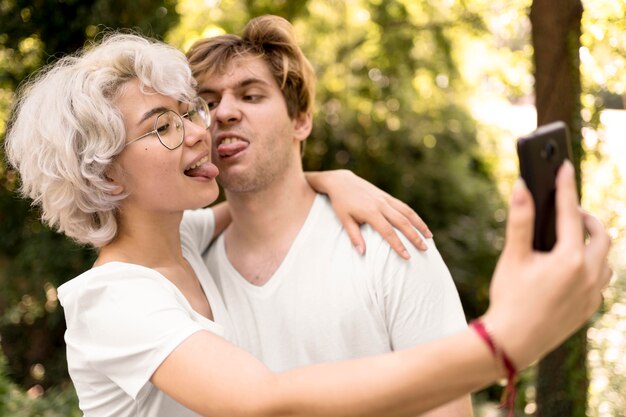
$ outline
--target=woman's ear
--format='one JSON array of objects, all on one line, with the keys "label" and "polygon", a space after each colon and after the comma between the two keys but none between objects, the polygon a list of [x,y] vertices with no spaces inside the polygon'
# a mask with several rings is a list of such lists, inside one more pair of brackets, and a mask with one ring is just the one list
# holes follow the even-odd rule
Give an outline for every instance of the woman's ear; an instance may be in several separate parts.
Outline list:
[{"label": "woman's ear", "polygon": [[111,187],[109,194],[114,195],[121,195],[124,191],[124,187],[121,181],[122,175],[121,170],[118,165],[114,164],[107,169],[105,174],[105,178]]},{"label": "woman's ear", "polygon": [[312,114],[309,112],[302,112],[297,115],[294,119],[294,138],[299,141],[303,141],[307,139],[310,134],[312,130]]}]

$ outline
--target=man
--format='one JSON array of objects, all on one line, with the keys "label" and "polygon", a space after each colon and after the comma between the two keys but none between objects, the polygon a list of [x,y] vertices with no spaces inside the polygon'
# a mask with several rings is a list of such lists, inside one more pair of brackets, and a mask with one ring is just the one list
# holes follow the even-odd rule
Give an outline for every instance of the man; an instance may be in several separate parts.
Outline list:
[{"label": "man", "polygon": [[[449,335],[467,327],[459,298],[449,273],[432,241],[427,252],[418,252],[409,244],[410,260],[406,261],[393,252],[380,236],[367,227],[363,228],[367,251],[362,255],[357,253],[325,197],[314,192],[305,179],[300,156],[301,145],[311,132],[315,82],[312,68],[295,41],[292,26],[284,19],[272,15],[250,20],[241,37],[227,35],[198,41],[187,54],[201,95],[212,110],[213,159],[220,171],[219,179],[231,208],[232,223],[210,248],[205,260],[219,288],[236,327],[236,342],[261,360],[273,370],[278,371],[310,364],[367,356],[402,349]],[[430,412],[428,416],[471,416],[471,403],[468,396]]]}]

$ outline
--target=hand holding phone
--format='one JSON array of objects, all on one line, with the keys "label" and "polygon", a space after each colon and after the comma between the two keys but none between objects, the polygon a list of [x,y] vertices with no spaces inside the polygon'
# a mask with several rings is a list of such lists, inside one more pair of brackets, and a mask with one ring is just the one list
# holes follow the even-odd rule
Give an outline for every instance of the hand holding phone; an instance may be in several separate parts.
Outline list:
[{"label": "hand holding phone", "polygon": [[533,247],[540,251],[550,251],[556,242],[556,235],[555,182],[557,171],[566,159],[572,160],[571,146],[568,128],[565,123],[559,121],[538,127],[535,131],[528,135],[520,138],[517,143],[517,149],[521,176],[533,196],[535,208],[535,217]]}]

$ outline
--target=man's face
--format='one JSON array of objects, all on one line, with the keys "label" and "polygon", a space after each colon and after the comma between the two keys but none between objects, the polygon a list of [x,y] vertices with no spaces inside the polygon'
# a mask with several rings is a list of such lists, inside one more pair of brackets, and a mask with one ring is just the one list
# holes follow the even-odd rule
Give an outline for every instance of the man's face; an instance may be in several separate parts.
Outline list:
[{"label": "man's face", "polygon": [[294,120],[289,118],[284,97],[264,61],[257,57],[244,57],[233,60],[225,72],[198,78],[200,96],[206,100],[212,113],[213,160],[220,170],[218,181],[227,191],[235,193],[262,191],[283,175],[287,175],[299,160],[299,144],[302,139],[297,116]]}]

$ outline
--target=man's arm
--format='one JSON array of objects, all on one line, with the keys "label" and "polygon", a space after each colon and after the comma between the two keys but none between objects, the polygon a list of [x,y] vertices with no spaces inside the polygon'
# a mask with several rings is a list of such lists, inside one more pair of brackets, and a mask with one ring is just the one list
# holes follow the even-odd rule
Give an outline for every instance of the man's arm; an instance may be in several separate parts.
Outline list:
[{"label": "man's arm", "polygon": [[397,253],[405,259],[410,257],[405,245],[398,236],[398,231],[409,240],[408,244],[417,248],[422,251],[427,249],[422,237],[431,238],[432,234],[425,223],[411,207],[348,170],[332,170],[320,172],[310,172],[304,173],[309,184],[316,192],[327,194],[338,218],[346,231],[354,247],[363,255],[366,249],[364,240],[359,226],[363,224],[369,224],[382,236]]},{"label": "man's arm", "polygon": [[232,220],[227,202],[223,202],[210,206],[213,210],[215,221],[215,226],[213,235],[211,240],[215,239],[216,237],[220,235],[231,222]]}]

